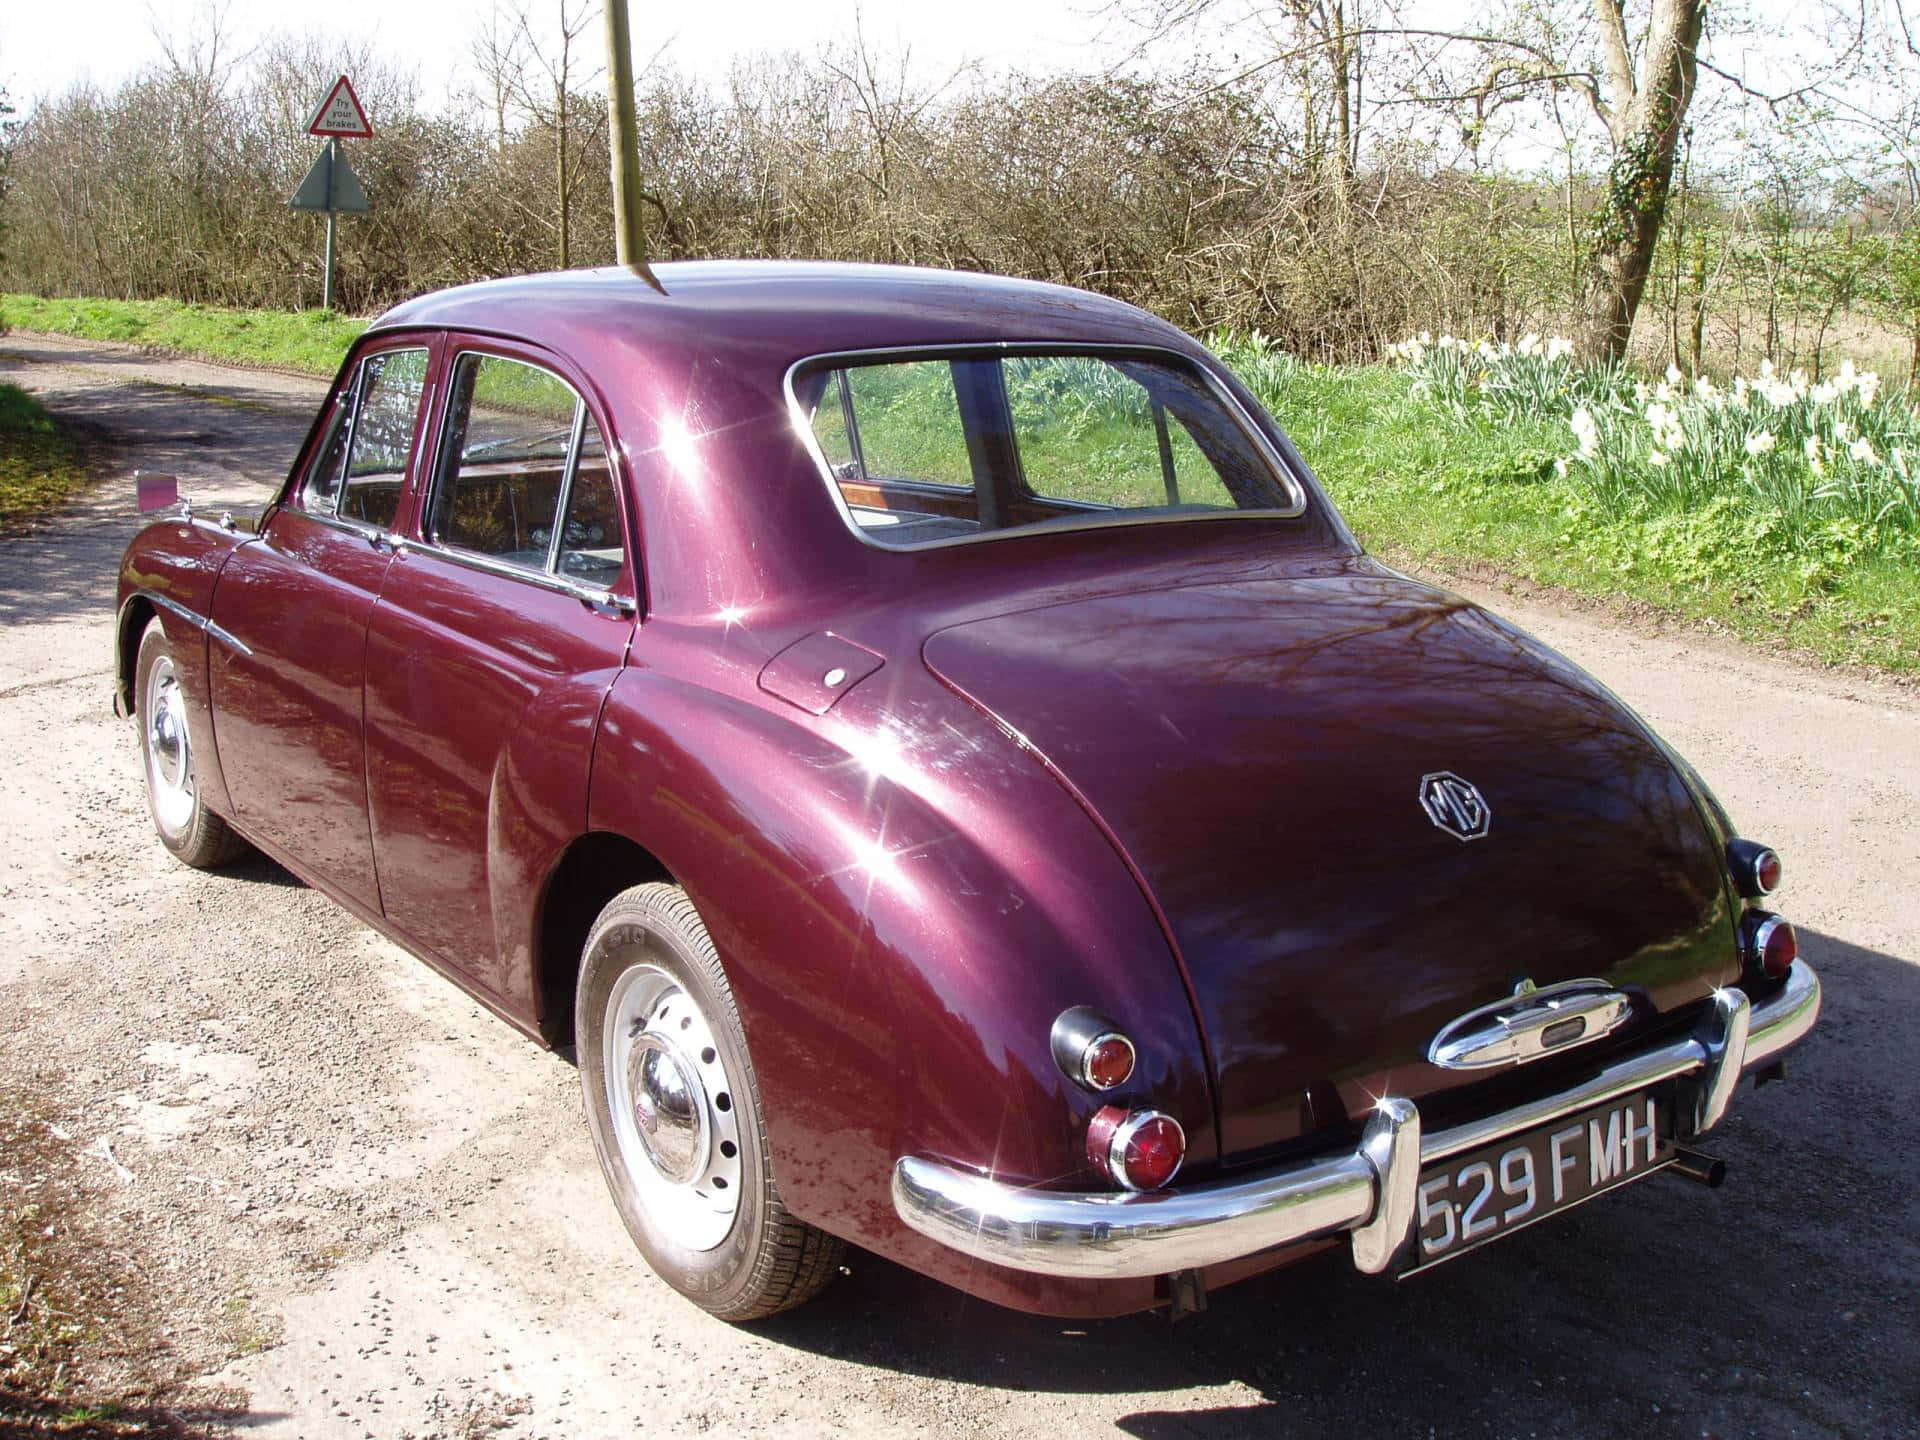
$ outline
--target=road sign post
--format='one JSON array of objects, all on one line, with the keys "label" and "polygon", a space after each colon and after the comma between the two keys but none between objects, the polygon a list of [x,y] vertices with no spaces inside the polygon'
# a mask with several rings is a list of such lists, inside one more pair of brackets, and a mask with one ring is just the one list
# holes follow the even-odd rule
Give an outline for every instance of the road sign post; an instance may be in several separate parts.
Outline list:
[{"label": "road sign post", "polygon": [[340,76],[309,117],[307,133],[327,139],[326,147],[288,202],[292,208],[326,213],[323,291],[323,307],[331,311],[333,303],[338,214],[342,212],[365,213],[370,207],[358,180],[339,147],[340,138],[371,138],[373,130],[347,76]]}]

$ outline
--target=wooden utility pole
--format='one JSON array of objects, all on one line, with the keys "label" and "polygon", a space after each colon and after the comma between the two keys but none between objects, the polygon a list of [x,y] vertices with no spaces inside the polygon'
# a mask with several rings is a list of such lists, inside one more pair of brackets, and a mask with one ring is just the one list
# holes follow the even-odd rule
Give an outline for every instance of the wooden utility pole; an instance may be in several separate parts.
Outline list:
[{"label": "wooden utility pole", "polygon": [[648,267],[641,224],[641,204],[632,67],[626,0],[604,0],[607,53],[606,71],[609,96],[609,139],[617,261],[628,267],[657,290],[664,291]]}]

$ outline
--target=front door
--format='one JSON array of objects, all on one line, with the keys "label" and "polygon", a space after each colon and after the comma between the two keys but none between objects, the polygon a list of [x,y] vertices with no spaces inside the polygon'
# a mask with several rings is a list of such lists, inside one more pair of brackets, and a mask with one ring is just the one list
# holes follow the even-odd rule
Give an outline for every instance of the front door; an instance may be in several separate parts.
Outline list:
[{"label": "front door", "polygon": [[364,356],[336,399],[302,476],[255,540],[240,547],[224,567],[213,599],[212,618],[236,642],[213,645],[211,691],[218,745],[232,800],[243,829],[323,883],[373,912],[380,906],[368,821],[363,702],[366,626],[394,554],[393,528],[406,493],[424,413],[429,350],[417,341],[391,344]]}]

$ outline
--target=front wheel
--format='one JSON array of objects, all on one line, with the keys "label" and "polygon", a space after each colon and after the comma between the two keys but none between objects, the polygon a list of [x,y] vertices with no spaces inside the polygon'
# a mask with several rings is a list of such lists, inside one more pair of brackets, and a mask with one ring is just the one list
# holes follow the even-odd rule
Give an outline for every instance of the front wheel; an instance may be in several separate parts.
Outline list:
[{"label": "front wheel", "polygon": [[207,870],[229,863],[246,854],[249,848],[220,815],[205,805],[199,793],[187,715],[187,704],[167,638],[158,623],[149,626],[142,637],[136,663],[136,711],[141,737],[144,775],[151,814],[162,843],[186,865]]},{"label": "front wheel", "polygon": [[586,941],[575,1005],[577,1055],[587,1116],[603,1174],[626,1226],[651,1267],[676,1290],[718,1317],[732,1321],[756,1320],[803,1303],[824,1288],[836,1271],[842,1242],[788,1215],[774,1184],[757,1085],[734,1001],[707,930],[682,889],[653,882],[623,891],[603,909]]}]

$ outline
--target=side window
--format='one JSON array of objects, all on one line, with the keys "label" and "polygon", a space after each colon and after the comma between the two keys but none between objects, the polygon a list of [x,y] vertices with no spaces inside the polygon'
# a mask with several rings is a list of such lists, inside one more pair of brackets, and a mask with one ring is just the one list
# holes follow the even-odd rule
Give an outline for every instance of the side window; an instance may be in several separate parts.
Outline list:
[{"label": "side window", "polygon": [[427,349],[388,351],[365,360],[338,514],[383,529],[392,527],[407,478],[427,369]]},{"label": "side window", "polygon": [[859,458],[863,478],[906,480],[972,488],[973,476],[951,365],[944,361],[915,361],[862,367],[840,372],[849,387],[858,435]]},{"label": "side window", "polygon": [[392,527],[408,474],[427,367],[426,349],[404,349],[373,355],[362,362],[353,386],[333,409],[326,436],[301,491],[302,505],[310,511],[338,516],[384,529]]},{"label": "side window", "polygon": [[501,357],[469,353],[456,361],[426,536],[432,543],[535,571],[561,575],[606,589],[620,576],[623,556],[619,513],[604,441],[579,396],[566,382],[541,367]]},{"label": "side window", "polygon": [[[1233,508],[1233,497],[1178,415],[1140,380],[1100,358],[1081,356],[1009,358],[1003,368],[1016,440],[1026,481],[1035,496],[1084,504],[1127,507],[1200,505]],[[1165,377],[1151,368],[1147,377],[1166,384]]]},{"label": "side window", "polygon": [[602,588],[612,588],[622,570],[621,528],[611,472],[601,435],[591,417],[585,418],[580,450],[561,533],[558,554],[558,572]]},{"label": "side window", "polygon": [[359,378],[357,374],[353,384],[339,394],[334,404],[325,437],[300,491],[300,505],[308,511],[328,515],[336,514]]}]

